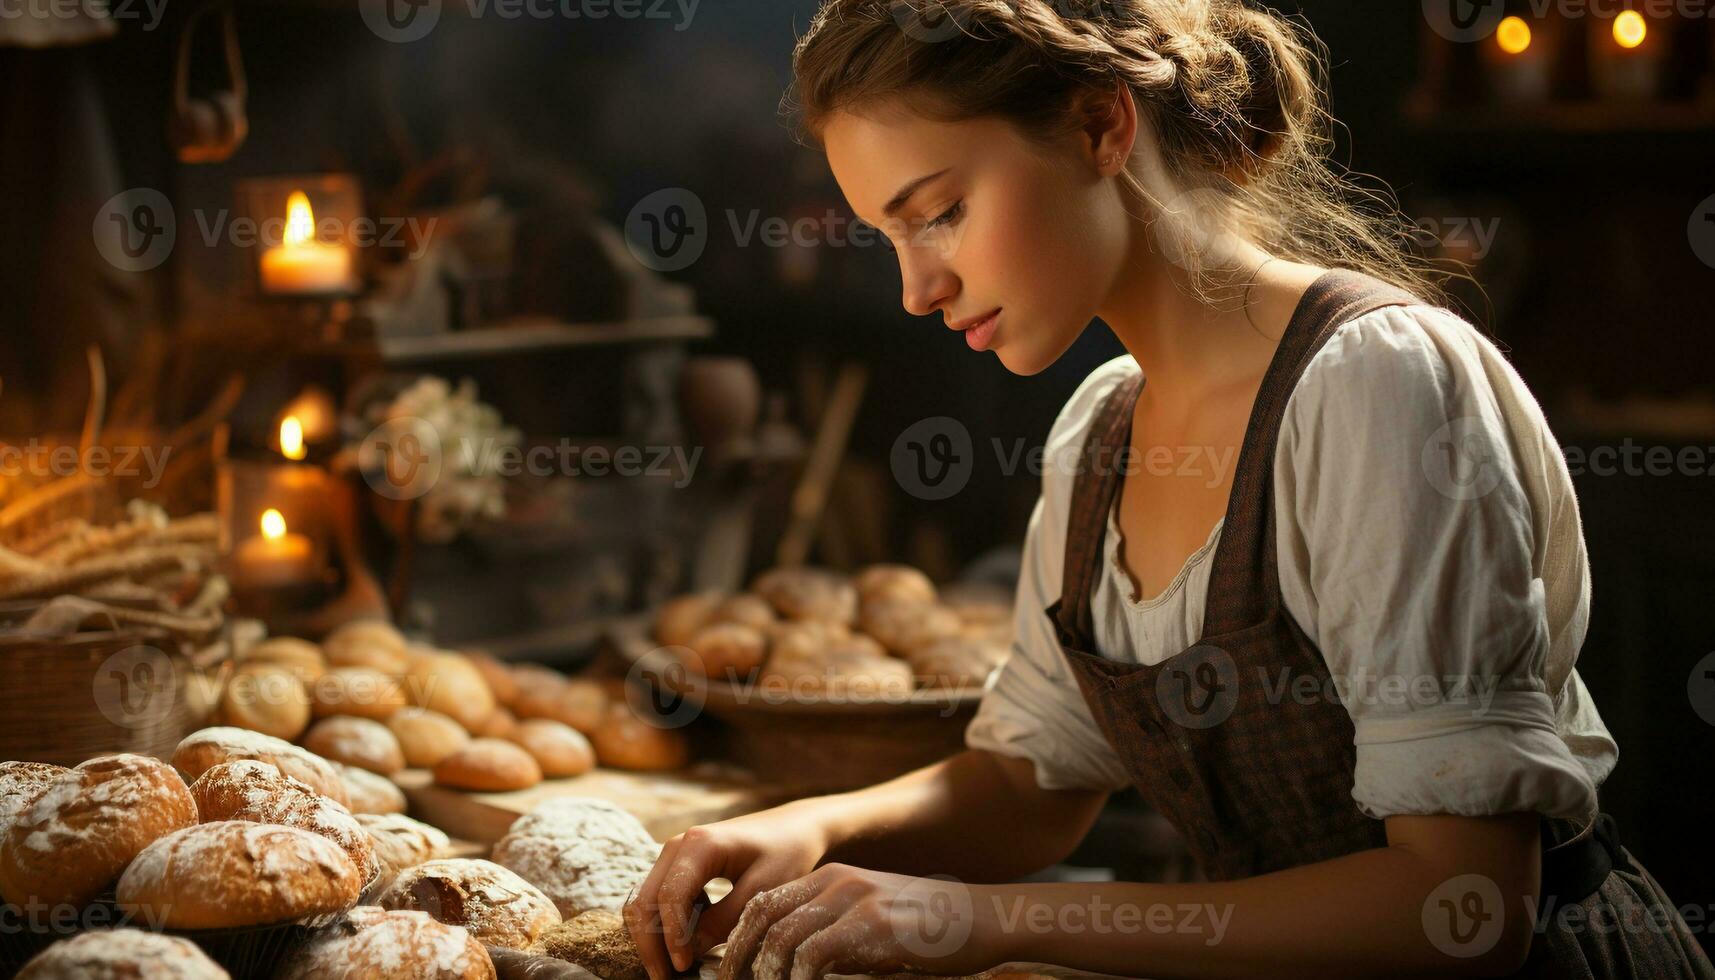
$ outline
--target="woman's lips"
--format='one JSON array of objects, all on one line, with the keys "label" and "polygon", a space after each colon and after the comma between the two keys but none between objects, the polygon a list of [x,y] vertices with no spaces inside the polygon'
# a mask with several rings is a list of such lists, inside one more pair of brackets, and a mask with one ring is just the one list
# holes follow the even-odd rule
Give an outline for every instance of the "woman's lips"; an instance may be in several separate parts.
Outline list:
[{"label": "woman's lips", "polygon": [[986,318],[965,329],[965,337],[972,350],[980,352],[988,349],[997,329],[1000,310],[997,310]]}]

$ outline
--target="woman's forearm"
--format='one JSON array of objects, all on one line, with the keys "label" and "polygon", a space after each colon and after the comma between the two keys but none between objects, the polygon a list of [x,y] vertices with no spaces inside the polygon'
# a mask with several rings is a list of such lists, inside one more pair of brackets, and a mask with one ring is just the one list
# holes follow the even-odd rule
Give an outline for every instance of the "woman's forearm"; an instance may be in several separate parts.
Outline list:
[{"label": "woman's forearm", "polygon": [[1044,791],[1036,785],[1032,763],[969,749],[943,761],[862,790],[798,801],[787,806],[818,822],[827,832],[829,848],[825,861],[914,875],[946,874],[967,881],[1006,881],[1059,861],[1083,838],[1108,794],[1097,791]]}]

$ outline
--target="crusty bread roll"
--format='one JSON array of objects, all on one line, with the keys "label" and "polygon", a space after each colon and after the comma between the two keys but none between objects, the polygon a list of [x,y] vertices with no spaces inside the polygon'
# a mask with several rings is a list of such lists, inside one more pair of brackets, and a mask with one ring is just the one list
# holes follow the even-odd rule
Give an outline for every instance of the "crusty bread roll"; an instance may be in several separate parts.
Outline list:
[{"label": "crusty bread roll", "polygon": [[307,688],[326,671],[328,665],[320,647],[303,639],[291,637],[278,637],[264,640],[253,645],[235,656],[234,660],[241,666],[253,663],[266,663],[290,669]]},{"label": "crusty bread roll", "polygon": [[684,648],[680,658],[687,669],[713,679],[735,682],[742,682],[761,666],[767,657],[767,641],[762,631],[752,626],[735,623],[721,623],[708,626],[698,631]]},{"label": "crusty bread roll", "polygon": [[855,620],[858,609],[857,589],[844,577],[824,569],[796,568],[775,568],[760,574],[752,583],[750,590],[764,599],[784,618],[799,620],[820,620],[849,625]]},{"label": "crusty bread roll", "polygon": [[936,602],[938,592],[931,579],[921,571],[909,565],[881,563],[865,567],[854,577],[853,582],[859,594],[860,604],[884,600],[899,600],[926,604]]},{"label": "crusty bread roll", "polygon": [[438,922],[423,912],[358,907],[296,951],[276,975],[276,980],[366,980],[383,977],[429,980],[493,980],[497,974],[485,948],[466,929]]},{"label": "crusty bread roll", "polygon": [[153,842],[138,855],[118,881],[117,898],[120,910],[167,929],[196,930],[284,923],[342,911],[356,903],[363,877],[344,850],[325,837],[294,827],[237,820],[193,825]]},{"label": "crusty bread roll", "polygon": [[0,839],[0,896],[19,907],[29,903],[82,907],[106,890],[138,853],[157,838],[197,822],[195,802],[180,775],[160,760],[138,755],[124,754],[93,759],[57,774],[20,808]]},{"label": "crusty bread roll", "polygon": [[615,911],[597,909],[582,913],[549,929],[537,946],[546,955],[575,965],[603,980],[647,980],[648,975],[639,952],[621,915]]},{"label": "crusty bread roll", "polygon": [[900,700],[910,697],[914,686],[910,664],[881,652],[878,642],[861,634],[853,634],[848,638],[824,644],[795,643],[788,645],[777,644],[768,661],[759,683],[760,691],[769,698],[820,700],[832,699],[865,702]]},{"label": "crusty bread roll", "polygon": [[610,698],[600,683],[588,678],[567,678],[554,687],[537,690],[524,689],[512,708],[520,719],[547,718],[561,722],[588,735],[600,724],[605,716]]},{"label": "crusty bread roll", "polygon": [[6,831],[20,810],[42,792],[59,774],[70,771],[64,767],[44,763],[15,761],[0,762],[0,839],[3,839]]},{"label": "crusty bread roll", "polygon": [[268,763],[284,774],[300,780],[316,792],[344,805],[348,802],[344,786],[337,769],[332,763],[299,746],[260,733],[229,727],[211,727],[194,732],[180,742],[172,757],[172,764],[186,780],[193,781],[208,769],[221,763],[246,759]]},{"label": "crusty bread roll", "polygon": [[319,720],[303,738],[303,747],[327,759],[383,775],[391,775],[405,768],[405,759],[398,739],[387,726],[374,720],[352,716],[336,716]]},{"label": "crusty bread roll", "polygon": [[132,928],[119,928],[82,933],[54,944],[31,960],[16,976],[18,980],[211,980],[230,980],[230,975],[189,940]]},{"label": "crusty bread roll", "polygon": [[594,798],[566,797],[546,802],[515,821],[494,849],[493,860],[515,872],[548,895],[566,920],[591,909],[619,911],[633,889],[645,880],[662,850],[637,818],[611,802]]},{"label": "crusty bread roll", "polygon": [[494,696],[482,674],[468,659],[460,654],[437,652],[414,659],[407,667],[406,692],[412,704],[438,711],[457,721],[467,732],[479,728],[497,706]]},{"label": "crusty bread roll", "polygon": [[1011,647],[959,635],[946,638],[908,652],[907,660],[921,688],[982,687],[991,672],[1000,667],[1010,653]]},{"label": "crusty bread roll", "polygon": [[710,591],[682,595],[667,599],[657,610],[653,626],[653,636],[659,644],[671,646],[683,646],[703,626],[723,597],[719,592]]},{"label": "crusty bread roll", "polygon": [[496,707],[479,729],[471,734],[480,737],[501,738],[513,740],[519,728],[519,721],[506,707]]},{"label": "crusty bread roll", "polygon": [[397,677],[368,666],[338,666],[330,670],[319,679],[311,692],[313,713],[316,718],[346,715],[385,721],[408,703],[405,684]]},{"label": "crusty bread roll", "polygon": [[527,692],[555,688],[565,683],[567,679],[566,675],[543,664],[528,662],[509,664],[509,671],[519,688],[520,694]]},{"label": "crusty bread roll", "polygon": [[319,794],[304,783],[282,773],[274,766],[253,760],[240,760],[217,765],[204,772],[190,787],[202,823],[231,820],[284,825],[306,830],[332,841],[346,853],[367,882],[377,876],[381,867],[372,850],[369,836],[345,806]]},{"label": "crusty bread roll", "polygon": [[689,747],[681,730],[657,727],[637,717],[623,701],[612,706],[602,724],[590,737],[598,759],[603,766],[638,771],[662,771],[683,768],[689,761]]},{"label": "crusty bread roll", "polygon": [[433,768],[434,781],[439,785],[474,791],[501,792],[525,789],[540,783],[543,777],[542,770],[530,753],[513,743],[498,739],[478,738],[440,760]]},{"label": "crusty bread roll", "polygon": [[407,765],[418,768],[429,768],[468,743],[471,737],[456,721],[438,712],[422,708],[408,708],[400,711],[388,720],[388,726],[400,743]]},{"label": "crusty bread roll", "polygon": [[381,864],[383,878],[389,880],[403,870],[444,856],[451,847],[449,837],[437,828],[401,814],[374,815],[362,814],[356,818],[370,835],[373,849]]},{"label": "crusty bread roll", "polygon": [[536,760],[546,778],[564,778],[580,775],[595,767],[594,749],[587,737],[571,727],[550,719],[531,719],[519,724],[510,741],[524,748]]},{"label": "crusty bread roll", "polygon": [[562,919],[554,905],[541,891],[511,871],[489,861],[470,859],[441,859],[403,870],[377,901],[382,908],[419,910],[446,924],[462,926],[484,944],[519,949],[528,947],[548,928]]},{"label": "crusty bread roll", "polygon": [[722,599],[711,611],[703,623],[702,628],[724,623],[740,624],[762,630],[777,622],[778,618],[770,604],[759,596],[749,593],[739,593]]},{"label": "crusty bread roll", "polygon": [[323,649],[329,663],[334,666],[357,666],[368,667],[396,675],[404,673],[406,663],[405,653],[407,642],[404,636],[390,624],[381,620],[370,619],[350,622],[338,627],[324,639]]},{"label": "crusty bread roll", "polygon": [[511,670],[503,663],[487,653],[479,651],[466,651],[464,655],[482,676],[499,705],[508,706],[517,698],[519,691],[519,685]]},{"label": "crusty bread roll", "polygon": [[960,635],[965,625],[958,615],[945,607],[905,600],[879,600],[862,606],[859,625],[863,632],[877,639],[895,656],[904,656],[911,651],[946,638]]},{"label": "crusty bread roll", "polygon": [[403,813],[407,807],[407,801],[402,790],[390,778],[365,770],[341,764],[338,768],[348,796],[348,808],[354,815]]},{"label": "crusty bread roll", "polygon": [[297,673],[290,667],[266,662],[254,662],[240,665],[230,679],[221,697],[216,716],[222,724],[254,731],[289,741],[298,738],[309,724],[311,712],[309,695]]}]

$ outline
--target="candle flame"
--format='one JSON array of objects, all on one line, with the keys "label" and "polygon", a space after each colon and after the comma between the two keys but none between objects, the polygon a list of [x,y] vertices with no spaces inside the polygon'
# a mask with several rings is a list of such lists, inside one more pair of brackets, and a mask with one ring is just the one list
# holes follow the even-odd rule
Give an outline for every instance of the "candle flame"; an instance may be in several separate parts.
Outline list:
[{"label": "candle flame", "polygon": [[1523,54],[1532,44],[1532,34],[1529,24],[1521,17],[1514,15],[1504,18],[1497,30],[1497,41],[1502,51],[1511,55]]},{"label": "candle flame", "polygon": [[279,435],[281,452],[287,458],[293,460],[303,460],[306,454],[304,443],[302,423],[296,415],[287,415],[281,422]]},{"label": "candle flame", "polygon": [[261,515],[260,528],[263,537],[270,540],[278,539],[284,536],[287,530],[285,519],[278,509],[269,508]]},{"label": "candle flame", "polygon": [[302,190],[294,190],[288,198],[286,222],[283,234],[283,244],[289,248],[303,245],[315,238],[315,223],[312,209],[307,195]]},{"label": "candle flame", "polygon": [[1647,24],[1643,16],[1635,10],[1628,10],[1621,13],[1616,17],[1613,28],[1614,39],[1624,48],[1635,48],[1642,44],[1648,33]]}]

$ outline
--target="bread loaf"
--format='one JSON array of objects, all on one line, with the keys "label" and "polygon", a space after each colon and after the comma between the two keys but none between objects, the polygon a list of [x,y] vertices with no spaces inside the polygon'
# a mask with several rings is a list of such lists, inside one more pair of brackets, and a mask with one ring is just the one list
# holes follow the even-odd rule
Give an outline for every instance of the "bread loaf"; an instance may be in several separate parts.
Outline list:
[{"label": "bread loaf", "polygon": [[291,670],[308,689],[327,669],[327,663],[320,647],[303,639],[288,637],[277,637],[258,642],[234,657],[235,662],[241,666],[253,663],[271,664]]},{"label": "bread loaf", "polygon": [[560,722],[589,735],[601,724],[609,705],[609,696],[598,682],[585,678],[568,678],[555,685],[535,689],[525,688],[513,705],[514,712],[520,719],[547,718]]},{"label": "bread loaf", "polygon": [[570,797],[551,800],[516,820],[494,848],[493,859],[530,882],[550,898],[566,919],[593,909],[618,912],[633,889],[645,881],[662,848],[633,815],[608,801],[592,798]]},{"label": "bread loaf", "polygon": [[433,768],[434,781],[439,785],[472,791],[503,792],[525,789],[540,783],[543,777],[542,770],[531,754],[519,746],[503,740],[482,738],[476,739],[439,761]]},{"label": "bread loaf", "polygon": [[295,827],[320,835],[341,847],[367,883],[381,871],[367,833],[346,808],[268,764],[251,760],[241,760],[210,767],[189,787],[202,822],[239,820]]},{"label": "bread loaf", "polygon": [[470,740],[468,733],[454,720],[435,711],[419,708],[402,709],[387,724],[399,741],[406,763],[411,767],[431,768],[442,759],[466,745]]},{"label": "bread loaf", "polygon": [[120,928],[82,933],[56,943],[32,959],[16,976],[18,980],[230,980],[230,975],[190,941],[133,928]]},{"label": "bread loaf", "polygon": [[407,644],[405,637],[390,624],[380,620],[359,620],[342,625],[324,638],[323,649],[329,663],[335,666],[369,667],[392,675],[402,674],[406,666],[405,652]]},{"label": "bread loaf", "polygon": [[303,746],[324,758],[386,776],[395,774],[405,767],[405,759],[399,740],[387,726],[374,720],[350,716],[336,716],[319,720],[304,737]]},{"label": "bread loaf", "polygon": [[408,703],[405,685],[397,676],[368,666],[336,666],[319,679],[312,691],[313,715],[318,718],[347,715],[385,721]]},{"label": "bread loaf", "polygon": [[595,766],[594,750],[588,738],[576,730],[559,722],[548,719],[532,719],[519,724],[509,740],[522,747],[533,756],[546,778],[563,778],[581,775]]},{"label": "bread loaf", "polygon": [[339,769],[349,801],[348,809],[355,815],[403,813],[407,807],[407,801],[401,789],[388,777],[353,767],[341,765]]},{"label": "bread loaf", "polygon": [[881,563],[868,566],[854,576],[853,582],[859,594],[860,603],[865,604],[882,600],[899,600],[924,604],[936,602],[938,592],[931,579],[921,571],[909,565]]},{"label": "bread loaf", "polygon": [[450,847],[450,841],[446,834],[437,828],[400,814],[383,815],[358,815],[358,821],[370,835],[373,850],[381,864],[382,876],[389,881],[401,871],[444,856]]},{"label": "bread loaf", "polygon": [[64,767],[44,763],[15,761],[0,762],[0,840],[21,809],[43,791],[61,773],[70,771]]},{"label": "bread loaf", "polygon": [[495,698],[479,670],[464,656],[453,653],[437,652],[414,659],[408,666],[406,682],[407,694],[412,704],[438,711],[452,718],[468,731],[478,729],[496,707]]},{"label": "bread loaf", "polygon": [[297,739],[309,724],[311,713],[310,697],[298,675],[291,667],[265,662],[251,662],[239,666],[226,685],[217,709],[217,718],[221,724],[258,732],[288,741]]},{"label": "bread loaf", "polygon": [[602,724],[590,738],[600,764],[610,767],[638,771],[665,771],[683,768],[689,762],[689,747],[681,730],[657,727],[636,716],[623,701],[612,706]]},{"label": "bread loaf", "polygon": [[345,910],[355,904],[362,886],[361,873],[342,849],[323,836],[293,827],[244,821],[225,821],[189,826],[152,843],[139,854],[120,878],[117,894],[120,910],[167,929],[188,930],[213,929],[292,922]]},{"label": "bread loaf", "polygon": [[414,980],[493,980],[495,972],[485,948],[464,928],[440,923],[422,912],[386,910],[374,907],[358,907],[299,949],[276,975],[276,980],[368,980],[381,977]]},{"label": "bread loaf", "polygon": [[528,948],[548,928],[562,919],[552,902],[536,888],[507,869],[489,861],[469,859],[440,859],[403,870],[377,900],[383,908],[419,910],[446,924],[462,926],[484,944],[516,949]]},{"label": "bread loaf", "polygon": [[172,757],[172,763],[187,780],[193,781],[208,769],[221,763],[247,759],[268,763],[284,774],[302,781],[315,791],[344,805],[347,801],[346,792],[338,771],[332,763],[303,748],[273,737],[250,731],[228,727],[211,727],[192,733],[180,742]]},{"label": "bread loaf", "polygon": [[856,588],[842,576],[822,569],[802,568],[778,568],[763,573],[754,580],[750,590],[764,599],[783,617],[796,620],[817,620],[849,625],[855,620],[858,608],[858,594]]}]

